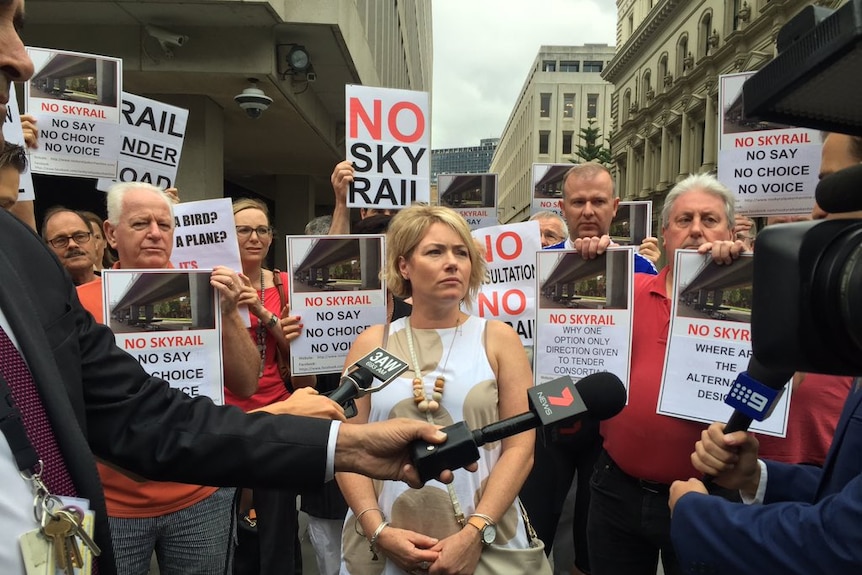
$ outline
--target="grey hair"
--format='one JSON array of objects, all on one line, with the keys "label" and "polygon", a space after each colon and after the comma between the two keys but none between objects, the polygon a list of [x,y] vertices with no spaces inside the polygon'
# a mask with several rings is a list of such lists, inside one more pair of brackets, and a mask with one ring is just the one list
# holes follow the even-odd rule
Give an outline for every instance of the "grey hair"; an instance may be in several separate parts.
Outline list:
[{"label": "grey hair", "polygon": [[720,198],[724,203],[728,229],[733,230],[735,223],[734,205],[735,199],[731,191],[714,176],[710,174],[702,173],[690,175],[676,184],[667,195],[662,208],[661,219],[663,229],[668,227],[672,208],[676,200],[684,194],[693,191],[702,191]]},{"label": "grey hair", "polygon": [[567,225],[564,219],[560,215],[555,212],[549,210],[545,210],[536,213],[531,216],[528,221],[547,220],[551,219],[555,219],[559,221],[562,225],[563,233],[563,240],[568,239],[569,233]]},{"label": "grey hair", "polygon": [[106,200],[107,208],[107,220],[114,226],[119,225],[124,197],[130,191],[139,189],[150,191],[162,198],[165,202],[169,209],[172,220],[174,216],[173,207],[173,203],[170,197],[160,188],[151,184],[142,182],[120,182],[111,186],[108,191]]},{"label": "grey hair", "polygon": [[304,232],[307,235],[323,235],[328,234],[332,221],[332,215],[325,215],[314,218],[306,224]]}]

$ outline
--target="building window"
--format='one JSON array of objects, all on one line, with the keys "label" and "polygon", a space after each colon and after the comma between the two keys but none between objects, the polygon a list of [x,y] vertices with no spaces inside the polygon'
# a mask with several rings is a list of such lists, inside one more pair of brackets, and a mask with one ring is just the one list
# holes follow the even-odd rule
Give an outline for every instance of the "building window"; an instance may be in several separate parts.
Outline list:
[{"label": "building window", "polygon": [[540,117],[546,118],[550,117],[551,93],[541,93],[540,98]]},{"label": "building window", "polygon": [[634,19],[633,14],[629,14],[628,19],[628,36],[631,37],[633,33],[634,29]]},{"label": "building window", "polygon": [[563,118],[574,118],[575,100],[575,93],[566,93],[563,97],[564,102],[563,105]]},{"label": "building window", "polygon": [[573,131],[564,131],[562,137],[562,154],[565,155],[572,154],[573,135]]},{"label": "building window", "polygon": [[579,72],[580,65],[579,61],[560,61],[560,72]]},{"label": "building window", "polygon": [[584,61],[584,67],[583,71],[586,73],[587,72],[599,73],[602,72],[603,66],[603,61]]},{"label": "building window", "polygon": [[597,109],[599,94],[587,94],[587,118],[597,118]]},{"label": "building window", "polygon": [[663,92],[665,86],[670,86],[673,78],[668,76],[668,57],[666,53],[660,57],[658,68],[658,75],[656,83],[657,90],[659,93]]},{"label": "building window", "polygon": [[549,154],[549,145],[550,131],[540,131],[539,136],[539,148],[538,153],[541,155],[545,155]]},{"label": "building window", "polygon": [[542,71],[549,72],[555,72],[556,70],[556,61],[552,60],[545,60],[542,64]]}]

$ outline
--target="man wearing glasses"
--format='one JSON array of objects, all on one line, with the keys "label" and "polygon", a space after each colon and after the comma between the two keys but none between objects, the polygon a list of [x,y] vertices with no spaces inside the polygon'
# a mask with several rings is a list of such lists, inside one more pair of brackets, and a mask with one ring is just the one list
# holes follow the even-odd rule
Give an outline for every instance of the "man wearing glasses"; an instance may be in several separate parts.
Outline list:
[{"label": "man wearing glasses", "polygon": [[97,278],[94,272],[96,242],[93,240],[89,225],[83,217],[75,211],[60,207],[56,207],[48,210],[43,221],[42,230],[42,237],[57,256],[63,266],[68,272],[76,286],[91,282]]}]

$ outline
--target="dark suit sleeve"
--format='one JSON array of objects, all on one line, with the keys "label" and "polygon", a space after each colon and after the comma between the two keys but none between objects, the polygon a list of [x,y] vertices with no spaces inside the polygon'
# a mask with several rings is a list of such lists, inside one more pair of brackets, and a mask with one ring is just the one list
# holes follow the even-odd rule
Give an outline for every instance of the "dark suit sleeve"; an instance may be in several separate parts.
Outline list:
[{"label": "dark suit sleeve", "polygon": [[822,469],[816,466],[799,464],[795,465],[771,461],[766,461],[767,469],[767,484],[764,500],[766,504],[791,501],[796,502],[811,502],[815,500],[816,491],[822,476]]},{"label": "dark suit sleeve", "polygon": [[79,357],[88,441],[94,453],[100,458],[151,479],[177,481],[209,485],[288,487],[319,485],[324,482],[326,449],[331,421],[283,415],[246,414],[236,407],[218,407],[207,398],[192,399],[168,386],[163,380],[150,377],[133,357],[118,348],[109,329],[95,322],[91,315],[82,308],[73,289],[70,298],[77,342],[73,342]]},{"label": "dark suit sleeve", "polygon": [[673,544],[684,572],[747,575],[760,575],[771,573],[809,575],[813,573],[858,573],[862,562],[862,483],[862,477],[857,477],[836,494],[824,498],[815,504],[786,502],[761,505],[747,505],[730,502],[718,497],[690,493],[681,497],[675,506],[671,526]]}]

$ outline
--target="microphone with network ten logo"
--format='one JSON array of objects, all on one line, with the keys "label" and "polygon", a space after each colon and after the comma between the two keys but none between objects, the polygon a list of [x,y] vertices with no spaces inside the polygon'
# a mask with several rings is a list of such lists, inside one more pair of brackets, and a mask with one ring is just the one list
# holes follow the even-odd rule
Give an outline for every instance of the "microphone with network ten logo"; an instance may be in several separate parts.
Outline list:
[{"label": "microphone with network ten logo", "polygon": [[581,417],[590,417],[600,420],[608,419],[621,411],[626,401],[626,390],[620,379],[610,372],[598,372],[583,378],[576,383],[568,375],[528,389],[530,411],[491,424],[472,432],[463,421],[441,429],[448,435],[443,444],[431,444],[421,440],[415,441],[411,446],[412,461],[423,483],[438,476],[444,470],[463,467],[479,459],[478,447],[538,427],[572,421]]},{"label": "microphone with network ten logo", "polygon": [[[347,408],[352,400],[377,391],[383,388],[408,369],[408,364],[399,358],[380,348],[376,348],[371,352],[358,360],[341,379],[339,387],[327,395],[329,399]],[[380,381],[380,385],[372,386],[375,380]]]}]

